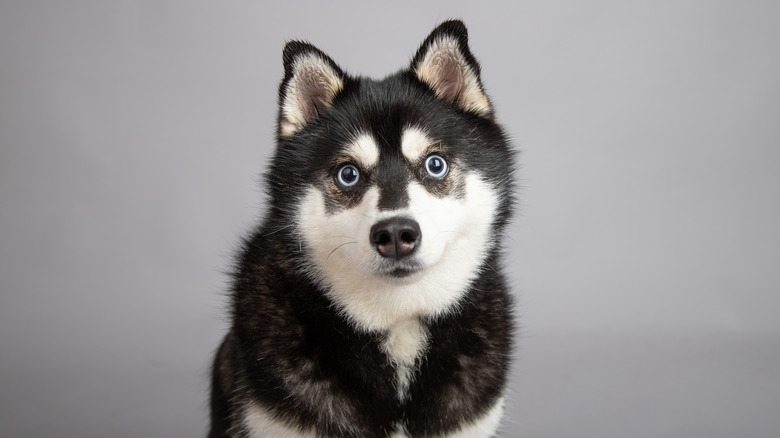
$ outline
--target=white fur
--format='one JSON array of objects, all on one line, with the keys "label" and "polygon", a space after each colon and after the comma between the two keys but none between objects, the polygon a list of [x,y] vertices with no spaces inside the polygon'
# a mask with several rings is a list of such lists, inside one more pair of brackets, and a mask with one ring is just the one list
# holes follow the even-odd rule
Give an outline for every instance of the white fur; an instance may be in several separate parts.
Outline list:
[{"label": "white fur", "polygon": [[[505,400],[502,396],[496,403],[484,416],[471,423],[465,425],[454,432],[448,434],[433,436],[430,438],[486,438],[494,436],[499,429],[504,410]],[[390,438],[409,438],[403,429],[400,429],[392,434]]]},{"label": "white fur", "polygon": [[451,89],[455,83],[459,88],[456,103],[464,109],[481,114],[490,113],[490,104],[479,83],[477,75],[467,64],[460,51],[458,42],[454,37],[447,35],[434,40],[430,45],[424,57],[417,66],[415,70],[418,78],[429,85],[440,96],[453,91]]},{"label": "white fur", "polygon": [[396,383],[399,399],[404,400],[408,398],[408,389],[416,369],[416,361],[427,345],[428,339],[428,334],[418,318],[412,318],[398,323],[388,331],[383,347],[393,363],[396,367],[397,371]]},{"label": "white fur", "polygon": [[373,168],[377,163],[379,159],[379,149],[371,135],[364,133],[357,136],[353,142],[347,147],[347,154],[365,169]]},{"label": "white fur", "polygon": [[402,152],[407,159],[411,162],[415,162],[422,157],[433,143],[423,130],[417,127],[412,127],[405,129],[402,135],[401,146]]},{"label": "white fur", "polygon": [[[249,437],[256,438],[317,438],[315,430],[308,430],[304,431],[297,428],[291,427],[276,419],[265,409],[252,403],[245,409],[243,425]],[[504,408],[504,401],[502,397],[483,417],[450,434],[441,435],[435,438],[485,438],[493,436],[499,428]],[[398,430],[393,433],[390,438],[409,438],[401,425]]]},{"label": "white fur", "polygon": [[451,434],[444,435],[440,438],[485,438],[493,436],[499,428],[504,409],[504,398],[501,398],[490,410],[486,415],[474,422],[464,426],[459,430]]},{"label": "white fur", "polygon": [[[377,210],[379,195],[376,188],[369,188],[358,206],[331,215],[327,213],[323,194],[313,186],[307,189],[299,210],[297,227],[312,261],[308,268],[312,276],[323,284],[339,308],[358,328],[369,331],[385,331],[401,321],[417,317],[433,317],[451,312],[474,278],[492,245],[490,229],[498,203],[497,196],[492,187],[476,174],[467,174],[465,178],[465,196],[461,199],[450,197],[439,198],[432,195],[417,182],[410,183],[408,188],[410,203],[408,208],[390,212]],[[421,241],[413,259],[425,268],[403,279],[389,278],[376,272],[382,260],[369,241],[370,227],[378,221],[393,216],[406,216],[417,220],[421,230]]]},{"label": "white fur", "polygon": [[305,431],[291,427],[276,419],[265,409],[255,404],[251,404],[245,409],[243,421],[243,425],[249,437],[258,438],[278,437],[281,438],[316,438],[316,434],[314,430]]}]

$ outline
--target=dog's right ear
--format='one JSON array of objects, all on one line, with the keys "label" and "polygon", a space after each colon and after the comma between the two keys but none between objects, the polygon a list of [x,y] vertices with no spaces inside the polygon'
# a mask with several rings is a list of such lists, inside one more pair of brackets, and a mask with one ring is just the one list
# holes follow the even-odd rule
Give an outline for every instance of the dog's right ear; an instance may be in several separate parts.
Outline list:
[{"label": "dog's right ear", "polygon": [[344,74],[331,58],[309,43],[297,41],[291,41],[284,46],[283,59],[285,74],[279,90],[279,107],[278,135],[283,138],[288,138],[295,134],[325,111],[330,108],[335,97],[342,90],[344,83]]}]

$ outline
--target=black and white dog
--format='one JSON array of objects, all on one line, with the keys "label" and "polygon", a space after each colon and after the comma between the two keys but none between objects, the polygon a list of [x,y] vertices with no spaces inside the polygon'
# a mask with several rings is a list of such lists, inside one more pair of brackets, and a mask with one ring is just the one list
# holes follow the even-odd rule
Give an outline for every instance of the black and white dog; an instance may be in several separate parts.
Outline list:
[{"label": "black and white dog", "polygon": [[424,41],[408,68],[380,80],[349,76],[329,57],[309,43],[292,41],[283,48],[284,77],[280,87],[276,150],[266,177],[269,204],[264,221],[246,241],[238,260],[232,290],[232,326],[217,354],[213,370],[210,437],[492,437],[497,433],[504,403],[513,323],[507,284],[501,272],[501,240],[512,210],[514,154],[484,91],[478,63],[468,47],[466,27],[459,21],[447,21],[436,28]]}]

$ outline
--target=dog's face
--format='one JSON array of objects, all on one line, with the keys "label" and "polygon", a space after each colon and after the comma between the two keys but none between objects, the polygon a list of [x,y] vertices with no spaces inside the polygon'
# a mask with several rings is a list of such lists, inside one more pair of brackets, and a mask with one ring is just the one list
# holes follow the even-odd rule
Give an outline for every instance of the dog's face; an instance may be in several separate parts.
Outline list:
[{"label": "dog's face", "polygon": [[501,130],[493,120],[492,111],[479,79],[479,67],[469,51],[463,26],[446,22],[426,39],[409,69],[379,81],[346,76],[327,56],[309,44],[292,42],[285,49],[286,76],[280,89],[279,148],[269,178],[272,190],[287,199],[300,249],[305,255],[304,271],[325,287],[336,304],[359,328],[381,331],[410,316],[432,317],[450,311],[479,272],[494,247],[496,231],[508,216],[509,188],[500,186],[511,174],[511,154]]}]

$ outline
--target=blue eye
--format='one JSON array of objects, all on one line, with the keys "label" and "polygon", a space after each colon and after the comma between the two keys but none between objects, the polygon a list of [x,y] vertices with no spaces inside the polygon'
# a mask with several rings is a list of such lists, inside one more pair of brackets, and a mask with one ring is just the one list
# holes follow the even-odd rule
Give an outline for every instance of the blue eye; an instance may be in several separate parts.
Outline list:
[{"label": "blue eye", "polygon": [[438,155],[434,154],[429,156],[428,156],[425,162],[425,168],[427,172],[431,177],[435,178],[440,179],[445,177],[448,171],[448,166],[445,159]]},{"label": "blue eye", "polygon": [[336,180],[337,184],[342,188],[350,188],[356,185],[359,179],[359,174],[358,170],[355,165],[349,164],[345,164],[339,168],[336,176]]}]

